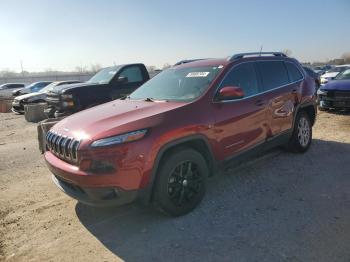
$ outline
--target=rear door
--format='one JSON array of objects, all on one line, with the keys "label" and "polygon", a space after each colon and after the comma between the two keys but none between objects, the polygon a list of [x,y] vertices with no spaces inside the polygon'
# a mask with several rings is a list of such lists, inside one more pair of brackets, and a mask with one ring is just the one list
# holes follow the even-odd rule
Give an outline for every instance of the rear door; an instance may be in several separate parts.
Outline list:
[{"label": "rear door", "polygon": [[[132,66],[127,66],[123,68],[113,80],[114,82],[112,85],[112,100],[115,99],[128,95],[141,85],[143,84],[144,80],[144,78],[140,66],[136,65],[130,65]],[[127,82],[125,83],[119,83],[117,79],[121,77],[123,77],[127,78]]]},{"label": "rear door", "polygon": [[[268,113],[269,123],[269,128],[270,130],[268,136],[274,136],[289,130],[292,129],[294,112],[297,99],[297,95],[300,91],[300,84],[303,77],[301,73],[292,69],[294,74],[301,76],[300,80],[292,81],[290,80],[291,76],[287,69],[287,66],[284,61],[258,61],[257,64],[258,70],[261,77],[263,91],[265,95],[265,100],[268,101],[269,107]],[[299,70],[295,66],[294,69]],[[290,67],[289,62],[288,63],[288,67]]]},{"label": "rear door", "polygon": [[216,121],[215,128],[215,132],[220,145],[223,159],[228,158],[244,150],[254,146],[262,142],[266,139],[267,123],[266,113],[267,108],[267,104],[261,92],[259,81],[256,70],[255,62],[244,62],[233,67],[225,77],[219,87],[218,91],[222,88],[228,86],[237,86],[242,88],[244,92],[244,97],[240,99],[225,101],[219,101],[214,104],[214,112]]}]

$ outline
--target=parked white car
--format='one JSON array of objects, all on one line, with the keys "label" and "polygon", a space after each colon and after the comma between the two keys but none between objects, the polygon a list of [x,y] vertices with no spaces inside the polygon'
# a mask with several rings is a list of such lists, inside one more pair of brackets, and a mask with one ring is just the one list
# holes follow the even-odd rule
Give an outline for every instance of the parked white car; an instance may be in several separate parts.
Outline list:
[{"label": "parked white car", "polygon": [[38,92],[31,93],[18,96],[13,100],[12,106],[12,110],[13,112],[23,114],[24,112],[24,105],[35,103],[45,102],[46,97],[47,93],[48,92],[52,90],[57,86],[73,84],[77,83],[81,83],[80,81],[72,80],[68,81],[63,81],[53,82],[42,89]]},{"label": "parked white car", "polygon": [[321,77],[321,85],[324,85],[329,82],[329,81],[334,79],[337,75],[345,70],[350,68],[350,65],[348,64],[346,65],[340,65],[336,66],[328,71],[324,74]]}]

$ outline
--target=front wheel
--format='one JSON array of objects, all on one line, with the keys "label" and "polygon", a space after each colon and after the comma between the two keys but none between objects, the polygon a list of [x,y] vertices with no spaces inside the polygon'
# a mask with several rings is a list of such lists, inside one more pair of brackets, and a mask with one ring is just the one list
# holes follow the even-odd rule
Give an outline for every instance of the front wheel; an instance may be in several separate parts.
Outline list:
[{"label": "front wheel", "polygon": [[327,109],[323,107],[319,106],[318,105],[318,110],[321,111],[327,111]]},{"label": "front wheel", "polygon": [[155,191],[155,205],[164,212],[173,216],[179,216],[188,213],[196,207],[201,201],[205,195],[207,178],[209,173],[205,159],[200,153],[190,148],[184,148],[172,152],[162,160],[163,164],[161,166],[157,175],[157,179]]},{"label": "front wheel", "polygon": [[297,114],[296,120],[294,126],[293,132],[288,144],[288,149],[293,152],[299,153],[303,153],[307,151],[311,144],[312,138],[312,127],[311,122],[309,117],[306,113],[302,111]]}]

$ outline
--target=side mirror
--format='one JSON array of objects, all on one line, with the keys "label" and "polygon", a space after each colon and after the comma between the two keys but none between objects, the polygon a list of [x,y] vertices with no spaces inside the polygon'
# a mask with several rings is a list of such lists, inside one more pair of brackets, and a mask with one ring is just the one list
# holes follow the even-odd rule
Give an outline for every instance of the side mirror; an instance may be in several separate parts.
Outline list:
[{"label": "side mirror", "polygon": [[219,94],[218,100],[226,100],[239,99],[244,97],[244,93],[242,89],[240,87],[232,86],[228,86],[220,89]]},{"label": "side mirror", "polygon": [[121,84],[125,84],[128,83],[128,78],[124,76],[119,76],[117,80],[117,83]]}]

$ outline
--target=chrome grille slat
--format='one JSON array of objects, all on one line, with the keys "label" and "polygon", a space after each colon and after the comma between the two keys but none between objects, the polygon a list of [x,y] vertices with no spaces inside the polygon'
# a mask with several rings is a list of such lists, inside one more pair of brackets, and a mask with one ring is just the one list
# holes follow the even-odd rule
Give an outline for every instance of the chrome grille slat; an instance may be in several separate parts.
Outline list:
[{"label": "chrome grille slat", "polygon": [[67,139],[65,146],[65,158],[70,158],[69,147],[70,142],[71,144],[72,139],[68,138]]},{"label": "chrome grille slat", "polygon": [[70,137],[64,136],[50,130],[46,136],[46,142],[48,150],[61,159],[67,162],[72,163],[76,163],[77,161],[77,151],[80,144],[80,141],[74,139]]},{"label": "chrome grille slat", "polygon": [[50,142],[49,142],[51,138],[52,134],[51,132],[48,132],[46,136],[46,143],[48,148],[50,148]]},{"label": "chrome grille slat", "polygon": [[62,144],[61,144],[64,138],[63,136],[60,136],[58,140],[57,141],[58,146],[58,150],[57,150],[59,155],[62,155]]}]

